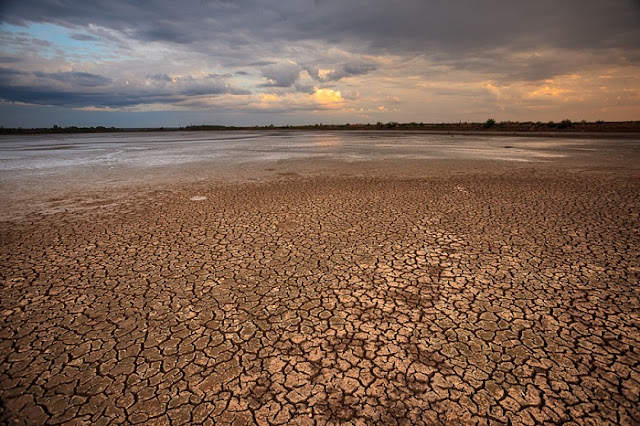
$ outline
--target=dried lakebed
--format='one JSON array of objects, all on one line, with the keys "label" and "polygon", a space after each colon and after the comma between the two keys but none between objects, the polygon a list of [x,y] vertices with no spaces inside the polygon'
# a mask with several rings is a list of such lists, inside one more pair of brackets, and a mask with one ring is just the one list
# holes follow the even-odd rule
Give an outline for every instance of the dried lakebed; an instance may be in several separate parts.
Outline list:
[{"label": "dried lakebed", "polygon": [[103,424],[108,423],[203,424],[460,424],[561,422],[640,424],[640,240],[639,236],[640,178],[630,170],[580,171],[527,168],[518,170],[471,172],[419,178],[326,177],[284,178],[272,182],[225,184],[201,182],[113,194],[95,194],[91,208],[62,209],[1,222],[0,379],[1,421],[20,424]]}]

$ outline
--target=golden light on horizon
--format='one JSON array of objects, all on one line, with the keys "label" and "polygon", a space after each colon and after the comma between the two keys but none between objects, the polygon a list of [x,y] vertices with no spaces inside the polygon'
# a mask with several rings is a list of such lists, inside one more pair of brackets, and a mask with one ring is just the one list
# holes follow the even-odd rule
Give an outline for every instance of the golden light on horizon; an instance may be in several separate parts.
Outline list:
[{"label": "golden light on horizon", "polygon": [[571,93],[570,90],[552,86],[546,85],[528,93],[527,97],[533,98],[538,97],[557,97]]},{"label": "golden light on horizon", "polygon": [[260,97],[261,102],[275,102],[279,100],[279,99],[278,95],[274,94],[266,93],[267,94],[262,94],[261,99]]},{"label": "golden light on horizon", "polygon": [[337,107],[344,103],[344,99],[342,96],[340,91],[326,88],[320,89],[316,87],[313,95],[312,95],[315,102],[320,105],[326,107],[332,108]]}]

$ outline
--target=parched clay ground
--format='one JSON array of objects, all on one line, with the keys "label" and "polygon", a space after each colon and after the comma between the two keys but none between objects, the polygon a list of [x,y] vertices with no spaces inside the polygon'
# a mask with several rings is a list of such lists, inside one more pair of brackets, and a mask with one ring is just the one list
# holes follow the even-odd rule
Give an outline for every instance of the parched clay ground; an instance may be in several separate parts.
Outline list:
[{"label": "parched clay ground", "polygon": [[279,180],[240,184],[198,183],[97,194],[78,193],[78,199],[48,200],[59,208],[1,223],[0,390],[2,420],[11,423],[48,424],[144,423],[149,424],[462,424],[513,423],[640,424],[640,234],[640,175],[626,170],[560,170],[525,168],[497,171],[446,173],[413,178],[358,176],[310,177],[282,176]]}]

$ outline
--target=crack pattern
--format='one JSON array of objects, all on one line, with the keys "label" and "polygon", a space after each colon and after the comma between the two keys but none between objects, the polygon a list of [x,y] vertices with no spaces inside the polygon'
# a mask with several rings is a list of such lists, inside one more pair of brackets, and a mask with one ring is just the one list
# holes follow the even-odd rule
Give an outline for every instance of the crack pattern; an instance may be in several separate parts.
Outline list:
[{"label": "crack pattern", "polygon": [[[583,423],[640,424],[640,308],[639,183],[620,174],[520,171],[425,179],[284,177],[278,182],[228,185],[199,183],[187,191],[179,186],[101,209],[60,212],[1,223],[0,380],[0,420],[13,424],[138,424],[490,424]],[[206,195],[206,200],[189,201],[191,192]]]}]

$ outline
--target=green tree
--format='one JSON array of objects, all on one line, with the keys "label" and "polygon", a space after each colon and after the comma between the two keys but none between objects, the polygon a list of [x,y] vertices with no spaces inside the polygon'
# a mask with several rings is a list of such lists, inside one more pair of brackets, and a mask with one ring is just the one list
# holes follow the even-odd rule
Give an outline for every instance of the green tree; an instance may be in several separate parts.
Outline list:
[{"label": "green tree", "polygon": [[567,119],[563,119],[557,127],[560,129],[569,128],[567,127],[572,127],[572,123],[571,120]]},{"label": "green tree", "polygon": [[490,128],[494,126],[496,122],[493,118],[489,118],[484,124],[484,128]]}]

